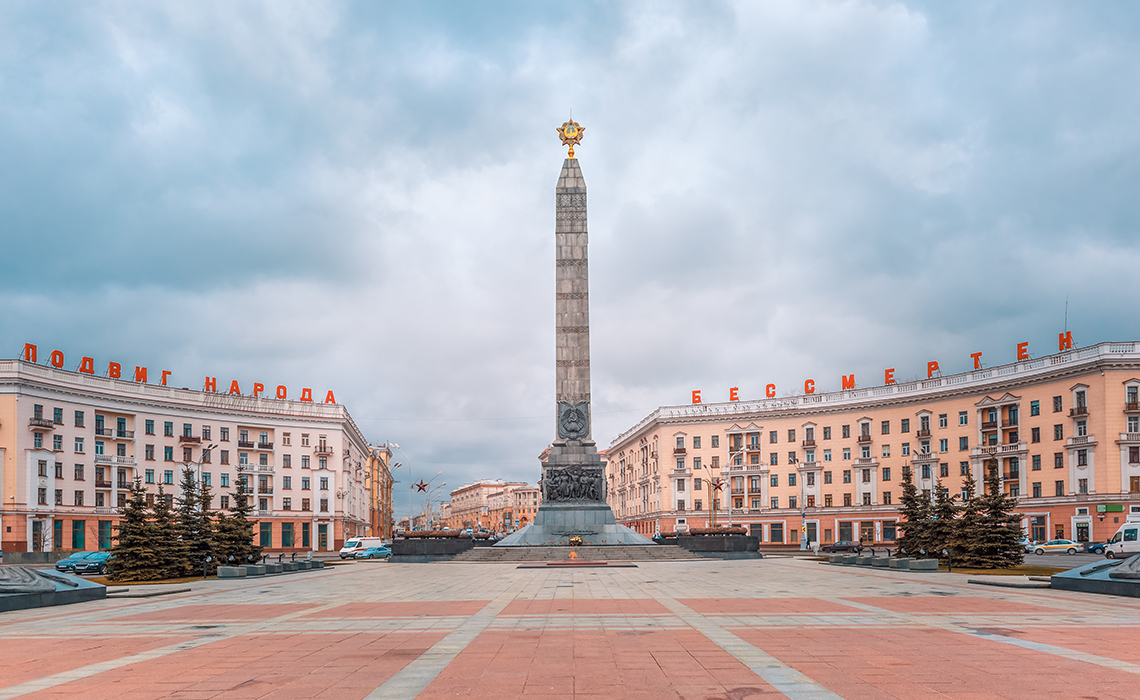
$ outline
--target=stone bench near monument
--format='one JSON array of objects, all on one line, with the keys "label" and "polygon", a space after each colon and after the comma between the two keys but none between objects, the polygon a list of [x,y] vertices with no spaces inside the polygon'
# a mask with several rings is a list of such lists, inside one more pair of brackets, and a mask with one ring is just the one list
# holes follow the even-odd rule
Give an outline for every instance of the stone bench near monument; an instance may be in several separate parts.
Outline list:
[{"label": "stone bench near monument", "polygon": [[305,560],[292,562],[270,563],[259,565],[235,566],[218,566],[218,579],[244,578],[254,576],[277,575],[323,568],[325,562],[317,560]]},{"label": "stone bench near monument", "polygon": [[889,568],[900,570],[909,570],[910,564],[915,559],[907,557],[901,558],[892,558],[889,562]]},{"label": "stone bench near monument", "polygon": [[938,569],[939,559],[917,559],[910,562],[909,570],[914,571],[937,571]]}]

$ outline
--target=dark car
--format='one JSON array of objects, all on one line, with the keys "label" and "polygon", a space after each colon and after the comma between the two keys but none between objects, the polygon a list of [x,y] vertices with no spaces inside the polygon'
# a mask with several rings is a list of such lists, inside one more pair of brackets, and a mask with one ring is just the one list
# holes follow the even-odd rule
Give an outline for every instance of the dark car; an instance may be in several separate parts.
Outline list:
[{"label": "dark car", "polygon": [[1090,553],[1100,554],[1104,554],[1107,542],[1103,542],[1099,543],[1090,543],[1086,545],[1086,551]]},{"label": "dark car", "polygon": [[65,558],[60,560],[55,563],[55,569],[60,572],[71,573],[75,571],[77,563],[82,560],[97,553],[92,551],[82,551],[80,552],[74,552]]},{"label": "dark car", "polygon": [[110,552],[95,552],[89,556],[76,562],[75,571],[76,574],[95,574],[102,575],[106,573],[108,561],[111,557]]},{"label": "dark car", "polygon": [[821,552],[835,553],[836,552],[859,552],[864,548],[859,543],[848,541],[839,541],[834,543],[823,545],[820,549]]}]

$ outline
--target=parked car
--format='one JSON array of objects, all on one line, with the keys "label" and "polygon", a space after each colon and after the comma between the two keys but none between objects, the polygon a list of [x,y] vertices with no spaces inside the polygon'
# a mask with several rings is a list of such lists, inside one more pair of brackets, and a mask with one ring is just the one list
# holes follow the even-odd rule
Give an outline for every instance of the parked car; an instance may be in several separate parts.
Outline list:
[{"label": "parked car", "polygon": [[1096,554],[1105,554],[1105,548],[1108,542],[1103,542],[1101,543],[1092,543],[1086,544],[1085,551]]},{"label": "parked car", "polygon": [[55,563],[55,569],[60,572],[71,573],[75,571],[77,562],[97,553],[92,551],[79,551],[71,554],[65,558],[60,560]]},{"label": "parked car", "polygon": [[1038,555],[1042,555],[1048,552],[1059,552],[1063,551],[1070,555],[1074,555],[1083,549],[1083,544],[1065,539],[1055,539],[1047,542],[1035,545],[1033,552]]},{"label": "parked car", "polygon": [[858,542],[844,541],[838,541],[838,542],[826,544],[820,547],[820,551],[828,553],[841,552],[852,552],[859,553],[863,548]]},{"label": "parked car", "polygon": [[75,574],[93,574],[102,575],[106,573],[107,565],[112,556],[110,552],[96,552],[81,560],[77,560],[75,570]]},{"label": "parked car", "polygon": [[1105,557],[1110,558],[1126,558],[1140,551],[1140,514],[1130,513],[1125,522],[1108,542],[1105,548]]},{"label": "parked car", "polygon": [[361,552],[368,548],[374,547],[383,546],[383,542],[382,538],[376,537],[365,537],[359,536],[348,539],[339,551],[339,555],[341,559],[354,558],[356,554]]},{"label": "parked car", "polygon": [[1029,553],[1034,551],[1034,542],[1027,537],[1023,537],[1017,542],[1023,547],[1025,552]]},{"label": "parked car", "polygon": [[388,560],[391,556],[391,550],[386,546],[372,546],[356,553],[355,558],[358,559],[383,559]]}]

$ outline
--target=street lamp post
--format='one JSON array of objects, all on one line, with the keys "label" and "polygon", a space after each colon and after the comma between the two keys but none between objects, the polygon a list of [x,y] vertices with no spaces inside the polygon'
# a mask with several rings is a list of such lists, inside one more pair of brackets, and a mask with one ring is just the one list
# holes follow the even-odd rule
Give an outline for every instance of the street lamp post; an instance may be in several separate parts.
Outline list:
[{"label": "street lamp post", "polygon": [[[185,461],[182,463],[186,466],[194,465],[197,469],[196,474],[196,481],[199,491],[201,490],[202,480],[201,476],[202,472],[202,457],[200,454],[199,461],[195,462],[191,461]],[[213,449],[217,447],[217,443],[213,443],[202,449],[202,453],[203,455],[211,453]],[[202,504],[200,498],[197,507],[200,511]]]}]

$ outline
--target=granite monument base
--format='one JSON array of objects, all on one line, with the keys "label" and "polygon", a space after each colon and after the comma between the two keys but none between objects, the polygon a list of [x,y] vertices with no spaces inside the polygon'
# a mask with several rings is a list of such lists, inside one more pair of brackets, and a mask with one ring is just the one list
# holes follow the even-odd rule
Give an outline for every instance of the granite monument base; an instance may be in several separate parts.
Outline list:
[{"label": "granite monument base", "polygon": [[0,575],[0,612],[4,612],[75,603],[106,598],[106,587],[84,579],[78,576],[49,571],[36,571],[23,567],[7,567]]},{"label": "granite monument base", "polygon": [[653,541],[625,526],[617,524],[609,506],[603,502],[564,503],[541,504],[533,523],[513,533],[494,545],[498,547],[541,546],[570,546],[571,537],[580,537],[582,545],[610,546],[631,545],[654,545]]}]

